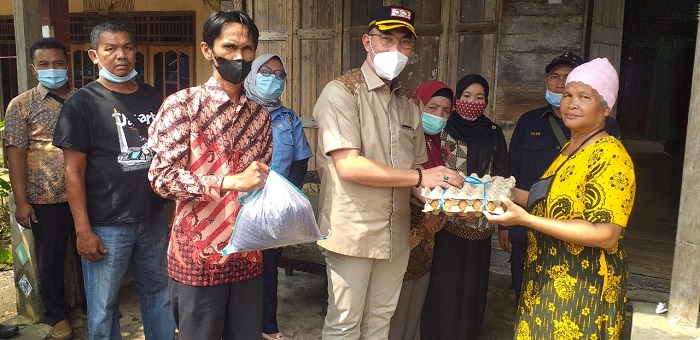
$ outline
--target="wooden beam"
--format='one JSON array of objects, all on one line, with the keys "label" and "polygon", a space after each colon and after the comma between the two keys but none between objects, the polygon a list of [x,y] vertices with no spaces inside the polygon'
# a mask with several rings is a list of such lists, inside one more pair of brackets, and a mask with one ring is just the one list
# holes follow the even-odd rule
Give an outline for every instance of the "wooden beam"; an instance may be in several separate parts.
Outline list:
[{"label": "wooden beam", "polygon": [[[668,318],[670,323],[688,324],[696,327],[700,326],[699,312],[700,302],[700,280],[698,280],[697,272],[700,267],[700,212],[697,208],[700,204],[700,197],[697,193],[700,188],[700,173],[696,172],[700,165],[700,147],[698,134],[688,133],[686,137],[686,147],[683,165],[682,187],[680,200],[678,224],[670,293]],[[700,127],[700,29],[696,43],[691,95],[688,118],[688,131],[698,131]]]},{"label": "wooden beam", "polygon": [[14,21],[17,62],[18,80],[18,93],[21,93],[37,85],[36,77],[29,71],[28,66],[31,62],[28,56],[29,47],[36,41],[42,37],[41,28],[41,0],[13,0],[13,5]]},{"label": "wooden beam", "polygon": [[[4,91],[3,86],[3,84],[0,80],[0,121],[4,121],[5,119],[5,115],[4,98],[4,94],[3,96]],[[2,67],[0,67],[0,78],[1,80],[3,76],[2,71]]]}]

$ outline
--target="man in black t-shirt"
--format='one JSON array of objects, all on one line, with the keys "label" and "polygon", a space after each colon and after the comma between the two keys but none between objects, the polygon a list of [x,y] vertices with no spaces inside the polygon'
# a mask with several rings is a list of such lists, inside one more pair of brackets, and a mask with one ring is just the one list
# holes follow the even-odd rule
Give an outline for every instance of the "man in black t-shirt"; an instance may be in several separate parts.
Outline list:
[{"label": "man in black t-shirt", "polygon": [[166,251],[168,240],[168,229],[163,208],[163,200],[152,191],[147,176],[152,156],[147,141],[147,129],[161,103],[160,96],[152,86],[134,81],[136,49],[131,36],[124,25],[114,22],[106,22],[95,26],[91,33],[91,48],[88,52],[91,60],[100,67],[99,79],[79,90],[65,102],[56,125],[53,144],[63,150],[66,167],[66,183],[68,200],[75,224],[78,251],[82,258],[88,310],[88,330],[90,339],[121,339],[117,297],[125,272],[130,268],[138,290],[145,336],[150,339],[174,339],[175,325],[167,290]]}]

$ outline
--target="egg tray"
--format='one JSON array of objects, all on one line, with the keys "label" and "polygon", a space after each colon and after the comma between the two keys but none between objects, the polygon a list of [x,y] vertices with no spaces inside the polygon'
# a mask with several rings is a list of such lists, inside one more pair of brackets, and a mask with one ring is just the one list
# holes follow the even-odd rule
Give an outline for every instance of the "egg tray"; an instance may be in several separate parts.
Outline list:
[{"label": "egg tray", "polygon": [[449,216],[455,215],[462,216],[473,214],[480,217],[485,210],[493,214],[500,214],[504,213],[506,209],[499,198],[502,196],[512,198],[513,196],[512,190],[515,186],[515,177],[506,178],[499,176],[491,176],[487,175],[480,177],[475,174],[465,177],[462,189],[452,186],[445,188],[438,187],[431,189],[427,187],[422,188],[421,194],[425,199],[425,203],[423,212],[436,215],[442,212]]},{"label": "egg tray", "polygon": [[444,201],[442,203],[442,207],[440,207],[440,200],[431,200],[429,203],[427,199],[423,212],[437,215],[442,211],[449,216],[456,215],[461,216],[465,216],[469,214],[473,214],[478,217],[481,216],[483,211],[486,210],[494,214],[501,214],[505,212],[505,210],[500,201],[486,201],[486,203],[480,199],[476,200],[453,199]]}]

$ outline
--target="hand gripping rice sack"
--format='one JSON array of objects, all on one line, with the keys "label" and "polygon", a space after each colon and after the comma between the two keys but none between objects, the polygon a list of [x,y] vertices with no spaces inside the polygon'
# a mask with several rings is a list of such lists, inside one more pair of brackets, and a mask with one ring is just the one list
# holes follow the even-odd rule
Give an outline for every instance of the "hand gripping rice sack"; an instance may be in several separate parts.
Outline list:
[{"label": "hand gripping rice sack", "polygon": [[317,225],[312,207],[307,197],[296,186],[274,171],[270,171],[264,187],[250,192],[238,199],[242,206],[239,212],[229,244],[219,252],[224,255],[239,252],[254,250],[259,250],[315,241],[324,238]]}]

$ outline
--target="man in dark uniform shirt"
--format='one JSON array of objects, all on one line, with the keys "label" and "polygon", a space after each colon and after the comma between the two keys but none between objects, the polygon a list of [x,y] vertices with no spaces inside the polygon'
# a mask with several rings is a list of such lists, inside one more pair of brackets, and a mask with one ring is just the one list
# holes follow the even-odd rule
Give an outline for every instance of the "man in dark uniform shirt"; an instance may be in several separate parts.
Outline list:
[{"label": "man in dark uniform shirt", "polygon": [[[570,139],[570,130],[563,124],[559,104],[568,74],[576,67],[584,62],[582,58],[570,52],[566,52],[552,60],[546,67],[545,85],[547,90],[545,96],[549,105],[525,113],[519,119],[513,132],[509,147],[511,173],[516,179],[516,187],[528,191],[532,185],[536,182],[559,153],[565,142]],[[516,302],[520,298],[523,270],[528,240],[526,228],[522,226],[513,226],[499,229],[499,241],[503,249],[511,253],[510,261],[511,265],[512,287],[516,294]],[[606,123],[606,130],[610,135],[620,138],[619,126],[615,120],[609,117]]]}]

